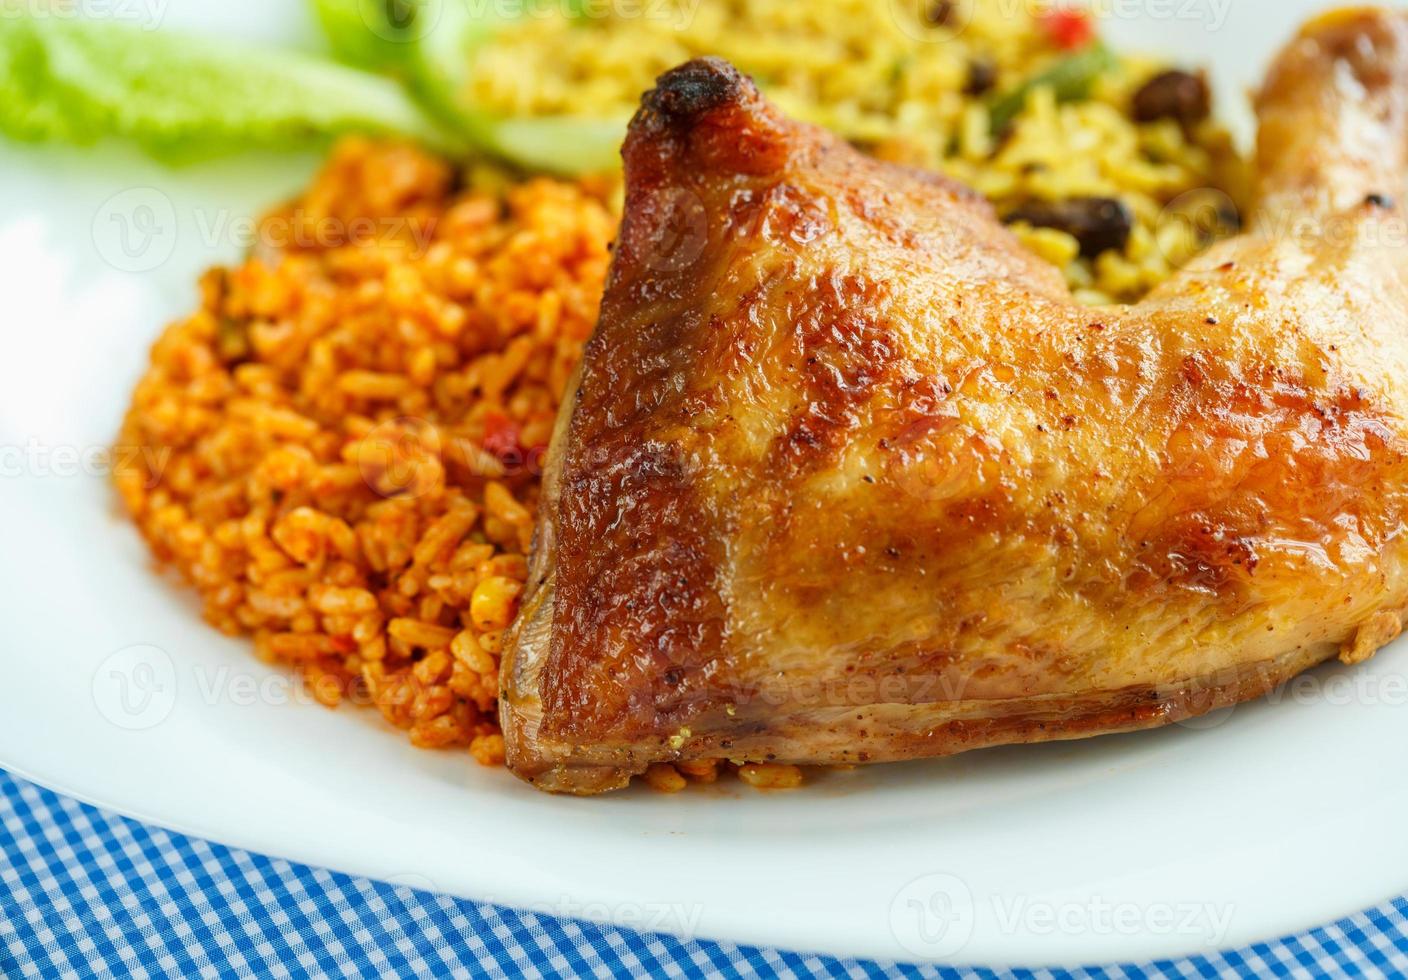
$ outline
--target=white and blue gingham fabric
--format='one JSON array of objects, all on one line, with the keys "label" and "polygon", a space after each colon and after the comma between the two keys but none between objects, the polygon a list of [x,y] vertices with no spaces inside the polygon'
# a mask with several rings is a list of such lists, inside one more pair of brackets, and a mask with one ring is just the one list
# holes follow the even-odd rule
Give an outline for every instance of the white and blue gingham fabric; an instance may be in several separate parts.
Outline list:
[{"label": "white and blue gingham fabric", "polygon": [[[880,964],[649,935],[513,911],[293,864],[156,829],[61,796],[0,771],[0,977],[426,977],[577,976],[943,978],[996,977],[992,971]],[[1189,960],[1076,971],[1017,971],[1014,976],[1033,977],[1408,976],[1408,897],[1382,907],[1279,942]]]}]

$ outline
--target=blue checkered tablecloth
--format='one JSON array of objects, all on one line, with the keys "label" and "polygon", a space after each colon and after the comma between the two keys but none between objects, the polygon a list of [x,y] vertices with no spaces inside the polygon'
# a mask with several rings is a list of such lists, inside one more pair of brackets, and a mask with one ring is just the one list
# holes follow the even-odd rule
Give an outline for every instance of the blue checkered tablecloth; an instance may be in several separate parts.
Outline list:
[{"label": "blue checkered tablecloth", "polygon": [[[489,976],[854,977],[994,977],[993,971],[945,969],[871,963],[706,942],[691,942],[512,911],[293,864],[175,834],[105,812],[0,772],[0,977],[21,977],[472,977]],[[1408,975],[1408,897],[1382,907],[1279,942],[1192,960],[1076,971],[1018,971],[1017,976],[1209,977],[1239,975],[1291,977]]]}]

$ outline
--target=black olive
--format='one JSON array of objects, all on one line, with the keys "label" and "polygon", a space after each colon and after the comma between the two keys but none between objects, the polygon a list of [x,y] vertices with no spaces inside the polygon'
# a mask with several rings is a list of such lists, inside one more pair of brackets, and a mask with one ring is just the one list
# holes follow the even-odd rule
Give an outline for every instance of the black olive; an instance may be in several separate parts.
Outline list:
[{"label": "black olive", "polygon": [[1057,229],[1075,237],[1080,245],[1081,255],[1093,257],[1107,250],[1123,250],[1133,228],[1133,215],[1125,203],[1113,198],[1084,197],[1055,202],[1031,202],[1007,214],[1004,220],[1009,223],[1024,222],[1033,226]]},{"label": "black olive", "polygon": [[405,0],[385,0],[385,16],[386,22],[394,31],[401,32],[409,31],[417,18],[419,4]]},{"label": "black olive", "polygon": [[930,24],[936,26],[947,26],[951,21],[956,11],[954,0],[932,0],[925,7],[925,20]]},{"label": "black olive", "polygon": [[968,68],[968,76],[964,90],[965,94],[972,96],[981,96],[993,89],[997,79],[997,67],[991,59],[980,57],[970,61]]},{"label": "black olive", "polygon": [[1159,74],[1151,79],[1135,93],[1132,102],[1132,115],[1137,122],[1148,122],[1165,118],[1172,118],[1187,126],[1207,118],[1210,113],[1211,99],[1207,83],[1203,75],[1173,70]]},{"label": "black olive", "polygon": [[1234,203],[1229,200],[1224,200],[1219,206],[1217,210],[1218,219],[1223,228],[1234,233],[1241,230],[1243,226],[1242,216]]}]

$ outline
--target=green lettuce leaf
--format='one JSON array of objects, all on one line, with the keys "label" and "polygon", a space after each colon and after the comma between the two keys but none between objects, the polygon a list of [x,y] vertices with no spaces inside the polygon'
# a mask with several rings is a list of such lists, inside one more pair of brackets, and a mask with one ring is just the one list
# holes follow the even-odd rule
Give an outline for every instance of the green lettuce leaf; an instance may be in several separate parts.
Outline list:
[{"label": "green lettuce leaf", "polygon": [[305,144],[352,132],[410,138],[445,152],[462,152],[463,143],[422,110],[395,82],[309,55],[230,41],[143,30],[123,24],[31,15],[6,19],[0,32],[0,132],[17,139],[85,143],[112,136],[133,139],[158,156],[185,159],[252,147],[281,147]]}]

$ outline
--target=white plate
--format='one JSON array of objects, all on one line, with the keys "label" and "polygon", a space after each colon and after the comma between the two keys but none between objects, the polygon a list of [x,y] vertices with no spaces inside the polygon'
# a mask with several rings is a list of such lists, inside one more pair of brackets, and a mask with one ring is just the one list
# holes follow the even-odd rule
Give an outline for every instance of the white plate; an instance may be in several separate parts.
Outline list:
[{"label": "white plate", "polygon": [[[244,159],[171,174],[123,152],[0,148],[0,294],[5,305],[0,391],[0,765],[54,788],[163,826],[261,852],[479,899],[675,933],[849,955],[991,964],[1047,964],[1149,959],[1247,943],[1326,922],[1408,889],[1408,753],[1408,652],[1401,644],[1360,670],[1322,669],[1305,688],[1197,725],[1077,744],[1005,749],[943,761],[836,774],[801,792],[771,796],[735,788],[665,797],[639,791],[593,800],[550,798],[457,753],[416,752],[373,713],[287,703],[288,680],[204,626],[186,592],[156,575],[134,531],[121,519],[95,453],[108,443],[159,326],[192,307],[200,268],[239,255],[241,218],[295,190],[309,177],[314,160]],[[1248,84],[1311,3],[1151,0],[1145,10],[1112,25],[1119,39],[1214,60],[1224,93]],[[256,36],[310,35],[282,2],[237,25]],[[171,21],[206,24],[198,4],[172,3]]]}]

